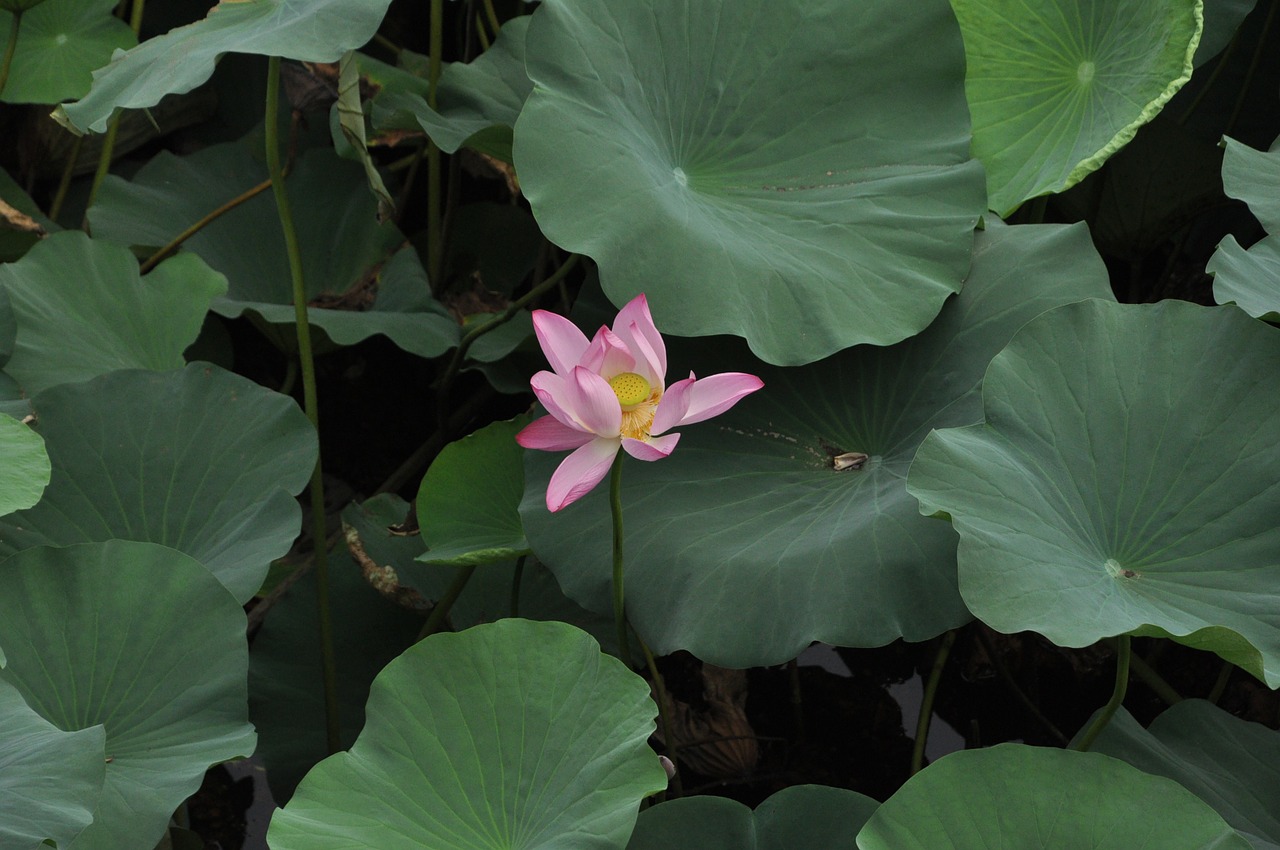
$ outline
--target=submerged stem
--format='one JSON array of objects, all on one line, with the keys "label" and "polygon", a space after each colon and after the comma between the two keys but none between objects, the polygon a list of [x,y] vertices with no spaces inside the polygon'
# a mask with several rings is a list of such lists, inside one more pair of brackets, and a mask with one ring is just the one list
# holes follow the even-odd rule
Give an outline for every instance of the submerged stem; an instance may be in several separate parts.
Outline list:
[{"label": "submerged stem", "polygon": [[624,663],[631,666],[624,598],[624,554],[623,550],[624,538],[621,499],[621,473],[624,454],[620,450],[615,457],[610,474],[610,499],[613,534],[612,538],[613,552],[613,605],[619,652],[619,656]]},{"label": "submerged stem", "polygon": [[937,651],[931,672],[923,693],[911,761],[910,774],[914,775],[922,769],[927,741],[930,728],[934,702],[940,680],[952,647],[956,639],[957,632],[953,628],[944,635]]},{"label": "submerged stem", "polygon": [[1095,717],[1079,740],[1072,748],[1083,753],[1090,748],[1122,703],[1127,690],[1131,656],[1131,636],[1122,634],[1117,640],[1116,680],[1112,696],[1104,707]]},{"label": "submerged stem", "polygon": [[[273,56],[269,59],[265,115],[266,158],[289,261],[298,345],[298,354],[304,394],[304,409],[318,435],[319,426],[315,369],[311,343],[301,251],[292,214],[280,155],[279,122],[280,57]],[[317,597],[325,705],[327,747],[331,754],[341,748],[336,681],[336,666],[331,622],[326,542],[326,522],[321,460],[317,453],[317,460],[311,476],[310,497],[317,581]]]}]

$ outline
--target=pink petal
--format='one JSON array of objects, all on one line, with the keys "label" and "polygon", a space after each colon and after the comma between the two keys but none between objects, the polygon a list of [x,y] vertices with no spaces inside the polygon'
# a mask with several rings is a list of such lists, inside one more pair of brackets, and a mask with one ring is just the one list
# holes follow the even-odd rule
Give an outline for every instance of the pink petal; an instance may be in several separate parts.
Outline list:
[{"label": "pink petal", "polygon": [[569,403],[565,405],[583,427],[599,436],[617,438],[620,431],[622,412],[617,396],[603,377],[581,366],[573,368],[571,379],[565,382]]},{"label": "pink petal", "polygon": [[643,350],[640,346],[631,346],[629,337],[635,336],[644,340],[653,358],[652,363],[658,381],[662,380],[666,373],[667,363],[665,344],[652,319],[645,294],[641,293],[620,310],[612,328],[627,342],[633,353],[641,354]]},{"label": "pink petal", "polygon": [[568,381],[563,377],[544,370],[537,373],[530,379],[531,386],[537,398],[552,416],[567,426],[583,431],[587,430],[578,419],[572,408],[573,403],[568,388]]},{"label": "pink petal", "polygon": [[722,373],[698,380],[689,388],[689,409],[678,424],[683,425],[703,421],[726,411],[745,396],[762,388],[764,383],[758,377],[743,373]]},{"label": "pink petal", "polygon": [[619,447],[618,439],[597,438],[577,449],[562,461],[551,477],[546,494],[546,504],[549,511],[556,512],[585,495],[608,474]]},{"label": "pink petal", "polygon": [[667,387],[656,410],[650,429],[651,436],[661,434],[681,423],[688,411],[691,399],[690,388],[695,384],[695,375],[691,372],[688,378],[678,381]]},{"label": "pink petal", "polygon": [[593,336],[587,348],[577,364],[599,374],[608,348],[607,337],[612,333],[607,326],[601,326]]},{"label": "pink petal", "polygon": [[607,379],[618,374],[635,371],[637,367],[637,361],[623,339],[608,329],[603,329],[600,336],[604,344],[604,355],[598,368],[591,369]]},{"label": "pink petal", "polygon": [[560,451],[578,448],[594,439],[595,435],[581,431],[563,423],[552,416],[543,416],[529,424],[516,435],[516,442],[524,448],[552,451]]},{"label": "pink petal", "polygon": [[665,365],[644,336],[640,333],[638,325],[634,323],[630,326],[628,338],[630,348],[636,355],[637,366],[635,370],[642,375],[653,385],[662,386],[665,378]]},{"label": "pink petal", "polygon": [[565,317],[545,310],[534,310],[532,316],[535,332],[543,352],[556,374],[566,377],[572,368],[579,363],[588,346],[588,341],[580,329]]},{"label": "pink petal", "polygon": [[680,436],[677,432],[645,441],[628,438],[623,438],[622,446],[631,456],[643,461],[656,461],[669,456],[676,446]]}]

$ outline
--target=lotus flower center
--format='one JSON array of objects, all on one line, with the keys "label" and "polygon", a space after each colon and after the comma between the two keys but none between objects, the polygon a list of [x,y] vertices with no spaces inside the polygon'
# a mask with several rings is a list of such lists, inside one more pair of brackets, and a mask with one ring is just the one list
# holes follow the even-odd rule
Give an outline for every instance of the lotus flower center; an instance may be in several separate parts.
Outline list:
[{"label": "lotus flower center", "polygon": [[642,376],[633,372],[623,372],[610,379],[609,383],[624,410],[630,410],[644,402],[649,398],[652,389],[650,383]]}]

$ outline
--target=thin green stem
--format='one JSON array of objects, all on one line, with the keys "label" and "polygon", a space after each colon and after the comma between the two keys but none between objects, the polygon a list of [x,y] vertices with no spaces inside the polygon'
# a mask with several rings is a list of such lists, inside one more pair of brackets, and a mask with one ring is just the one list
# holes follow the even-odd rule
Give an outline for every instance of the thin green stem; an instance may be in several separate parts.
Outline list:
[{"label": "thin green stem", "polygon": [[440,630],[453,606],[464,590],[477,567],[473,565],[461,568],[457,575],[446,590],[445,594],[432,609],[418,636],[417,640],[422,640]]},{"label": "thin green stem", "polygon": [[[317,432],[319,427],[316,379],[308,317],[301,251],[291,211],[280,153],[279,120],[280,57],[274,56],[269,59],[265,112],[266,160],[285,241],[291,276],[299,360],[303,384],[305,412]],[[336,681],[336,669],[330,609],[330,593],[326,546],[326,522],[321,460],[317,454],[317,461],[311,477],[310,498],[318,592],[319,636],[321,646],[326,722],[326,740],[331,754],[341,747]]]},{"label": "thin green stem", "polygon": [[[1159,697],[1162,701],[1171,706],[1185,699],[1166,682],[1150,664],[1139,655],[1132,654],[1130,665],[1131,672]],[[1118,652],[1119,648],[1118,639],[1112,639],[1107,642]],[[1164,643],[1158,643],[1153,658],[1162,650]]]},{"label": "thin green stem", "polygon": [[254,186],[220,206],[183,231],[147,259],[140,267],[140,273],[145,274],[173,253],[186,241],[217,219],[272,187],[272,181],[268,179]]},{"label": "thin green stem", "polygon": [[[86,209],[92,206],[96,198],[99,188],[109,171],[112,160],[120,122],[123,114],[122,110],[117,110],[112,117],[105,137],[86,205]],[[135,37],[139,35],[143,19],[145,4],[145,0],[133,0],[130,18],[130,26]]]},{"label": "thin green stem", "polygon": [[621,475],[624,453],[620,450],[615,457],[610,474],[610,502],[612,518],[613,580],[613,602],[617,641],[621,660],[632,667],[628,642],[624,595],[624,536],[621,497]]},{"label": "thin green stem", "polygon": [[671,781],[672,791],[676,797],[682,796],[683,791],[681,776],[679,770],[679,749],[671,732],[669,717],[669,698],[665,687],[665,683],[651,650],[644,641],[640,639],[640,646],[653,682],[657,697],[659,720],[667,753],[676,769],[675,774]]},{"label": "thin green stem", "polygon": [[1117,640],[1117,655],[1115,684],[1111,698],[1094,719],[1073,748],[1081,752],[1088,751],[1122,703],[1127,691],[1132,654],[1131,647],[1131,636],[1122,634]]},{"label": "thin green stem", "polygon": [[519,615],[519,601],[523,576],[524,568],[527,556],[523,555],[517,559],[512,582],[510,601],[510,614],[511,618],[517,618]]},{"label": "thin green stem", "polygon": [[953,628],[944,635],[935,656],[934,663],[924,690],[917,725],[911,760],[910,774],[914,775],[923,768],[925,749],[929,733],[933,711],[933,706],[941,676],[958,633]]},{"label": "thin green stem", "polygon": [[13,19],[3,56],[0,60],[0,95],[2,95],[9,77],[13,58],[16,51],[22,15],[22,10],[18,10],[11,13]]},{"label": "thin green stem", "polygon": [[487,34],[479,12],[475,16],[475,31],[482,48],[486,52],[491,46],[491,42]]},{"label": "thin green stem", "polygon": [[580,259],[579,255],[573,253],[559,269],[520,298],[510,303],[504,312],[469,331],[463,336],[441,378],[438,391],[439,411],[442,417],[447,405],[449,390],[469,349],[478,339],[508,322],[526,306],[559,284],[576,265]]},{"label": "thin green stem", "polygon": [[66,198],[85,137],[81,135],[76,138],[73,144],[49,209],[48,216],[53,221],[57,221]]},{"label": "thin green stem", "polygon": [[1234,664],[1228,661],[1224,661],[1220,669],[1219,674],[1211,690],[1205,699],[1216,705],[1225,691],[1235,666]]},{"label": "thin green stem", "polygon": [[492,0],[483,0],[483,4],[486,17],[495,35],[500,31],[502,25],[496,13]]}]

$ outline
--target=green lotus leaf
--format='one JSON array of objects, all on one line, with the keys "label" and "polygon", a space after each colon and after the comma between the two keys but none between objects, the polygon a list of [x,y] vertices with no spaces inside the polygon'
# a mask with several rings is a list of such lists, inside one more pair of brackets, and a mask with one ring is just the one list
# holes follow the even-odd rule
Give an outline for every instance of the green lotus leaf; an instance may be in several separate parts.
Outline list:
[{"label": "green lotus leaf", "polygon": [[1123,708],[1116,712],[1091,749],[1122,760],[1144,772],[1172,779],[1210,805],[1226,822],[1250,839],[1256,850],[1280,849],[1280,732],[1233,716],[1204,700],[1186,699],[1163,712],[1145,731]]},{"label": "green lotus leaf", "polygon": [[105,734],[102,725],[71,731],[63,731],[32,711],[16,688],[0,677],[0,845],[10,850],[37,850],[47,838],[64,848],[90,824],[102,790],[106,765]]},{"label": "green lotus leaf", "polygon": [[[22,257],[43,235],[40,231],[53,232],[59,230],[58,226],[43,214],[39,207],[6,170],[0,167],[0,200],[19,213],[30,218],[25,229],[11,229],[0,224],[0,263],[14,262]],[[0,345],[3,340],[3,331],[0,329]],[[0,363],[2,363],[4,351],[0,351]]]},{"label": "green lotus leaf", "polygon": [[[898,638],[923,641],[971,618],[956,589],[954,533],[946,524],[919,516],[918,502],[904,488],[907,467],[929,429],[980,421],[979,382],[988,362],[1027,320],[1052,307],[1109,292],[1107,273],[1083,226],[994,226],[976,240],[971,274],[963,290],[924,333],[890,348],[859,346],[803,368],[764,368],[724,341],[671,347],[672,375],[743,371],[760,374],[766,386],[721,417],[683,430],[677,451],[659,463],[625,463],[622,500],[626,533],[627,607],[632,625],[657,653],[685,649],[717,665],[740,667],[786,662],[815,640],[846,646],[880,646]],[[536,555],[550,565],[568,594],[583,606],[602,612],[610,611],[611,522],[605,486],[554,515],[545,509],[544,492],[560,453],[526,453],[526,494],[521,508],[526,534]],[[854,453],[868,455],[861,467],[847,455],[847,468],[837,470],[834,457]]]},{"label": "green lotus leaf", "polygon": [[0,0],[0,8],[13,13],[24,12],[46,1],[47,0]]},{"label": "green lotus leaf", "polygon": [[869,797],[843,789],[814,785],[791,786],[772,795],[754,811],[735,801],[719,797],[703,796],[682,798],[651,807],[640,815],[627,850],[797,850],[856,850],[855,835],[879,804]]},{"label": "green lotus leaf", "polygon": [[85,383],[56,387],[37,396],[34,404],[54,473],[42,499],[32,508],[0,518],[0,555],[44,544],[63,545],[121,538],[167,545],[201,561],[242,604],[256,593],[272,560],[285,554],[299,531],[300,511],[292,495],[304,488],[315,465],[317,449],[314,429],[292,400],[209,364],[192,364],[180,372],[117,371]]},{"label": "green lotus leaf", "polygon": [[947,296],[959,290],[968,267],[974,223],[985,206],[980,169],[969,157],[969,122],[962,89],[963,51],[953,14],[945,1],[922,0],[905,16],[893,0],[850,3],[803,0],[748,0],[689,3],[685,0],[548,0],[534,13],[528,35],[528,72],[535,85],[515,128],[515,157],[523,190],[548,239],[597,260],[605,292],[618,305],[644,290],[659,328],[678,335],[742,335],[761,359],[784,366],[811,362],[858,343],[892,344],[921,331],[934,317]]},{"label": "green lotus leaf", "polygon": [[1280,502],[1280,398],[1272,390],[1280,365],[1280,333],[1232,308],[1207,308],[1177,301],[1132,306],[1091,300],[1052,311],[1030,322],[991,363],[982,386],[986,424],[933,432],[919,448],[907,485],[925,513],[946,511],[960,535],[958,562],[961,594],[975,615],[1000,632],[1038,631],[1060,646],[1083,647],[1111,634],[1159,635],[1217,653],[1275,687],[1280,681],[1280,530],[1275,521]]},{"label": "green lotus leaf", "polygon": [[41,436],[25,424],[7,415],[0,414],[0,457],[4,457],[4,463],[0,467],[0,516],[30,507],[38,502],[50,479],[50,462]]},{"label": "green lotus leaf", "polygon": [[512,129],[533,86],[525,70],[525,38],[530,17],[518,17],[507,22],[490,48],[470,63],[449,63],[442,71],[438,85],[438,109],[432,109],[427,103],[425,87],[418,91],[389,91],[375,99],[373,116],[374,128],[422,129],[442,151],[453,153],[465,145],[508,162],[512,160]]},{"label": "green lotus leaf", "polygon": [[1029,198],[1069,188],[1098,167],[1131,139],[1140,126],[1153,118],[1189,78],[1202,27],[1202,0],[951,0],[964,36],[967,64],[966,89],[973,118],[973,153],[986,167],[990,208],[1004,216]]},{"label": "green lotus leaf", "polygon": [[379,220],[383,221],[393,217],[395,210],[395,203],[388,191],[369,153],[366,139],[364,106],[361,98],[359,65],[353,50],[343,55],[340,63],[338,97],[334,107],[341,134],[364,170],[369,187],[377,203]]},{"label": "green lotus leaf", "polygon": [[47,721],[67,733],[105,726],[106,778],[93,823],[70,845],[75,850],[130,850],[155,846],[175,809],[198,788],[209,765],[251,753],[256,739],[246,717],[248,659],[243,609],[208,570],[187,555],[155,544],[116,540],[100,543],[28,549],[0,562],[0,640],[9,661],[0,678],[20,691],[27,704]]},{"label": "green lotus leaf", "polygon": [[[9,77],[0,99],[10,103],[56,104],[63,100],[81,97],[89,91],[94,70],[108,63],[114,51],[129,49],[138,43],[130,27],[112,14],[116,4],[115,0],[46,0],[37,5],[26,0],[18,2],[19,9],[12,8],[12,0],[2,5],[12,12],[22,11]],[[7,43],[17,19],[15,15],[0,15],[0,44]]]},{"label": "green lotus leaf", "polygon": [[[302,253],[310,321],[338,345],[350,345],[376,334],[384,334],[402,349],[424,357],[436,357],[458,342],[458,326],[431,296],[424,271],[412,250],[400,250],[405,238],[392,223],[378,224],[376,203],[366,188],[367,178],[359,165],[339,159],[331,150],[312,150],[301,155],[287,181]],[[242,143],[227,143],[181,158],[165,153],[157,155],[129,181],[108,176],[87,216],[97,236],[131,245],[162,246],[205,215],[266,178],[266,171],[257,154]],[[283,234],[272,195],[265,192],[208,225],[184,245],[228,278],[227,297],[216,300],[212,310],[231,319],[249,311],[270,323],[283,325],[281,344],[292,348],[294,315],[291,280]]]},{"label": "green lotus leaf", "polygon": [[515,441],[516,435],[531,419],[523,415],[513,420],[493,423],[446,447],[432,463],[422,482],[416,502],[422,538],[429,550],[418,559],[429,564],[452,566],[482,565],[512,560],[529,553],[518,509],[524,492],[523,450]]},{"label": "green lotus leaf", "polygon": [[20,262],[0,265],[0,285],[7,293],[18,331],[13,352],[4,369],[31,395],[57,384],[82,381],[118,369],[170,370],[183,367],[183,350],[195,340],[212,301],[226,291],[226,280],[193,255],[168,260],[144,278],[139,275],[136,259],[122,247],[90,239],[76,230],[53,234],[35,245]]},{"label": "green lotus leaf", "polygon": [[109,65],[93,73],[93,87],[82,99],[59,109],[60,120],[73,130],[103,133],[115,108],[144,108],[156,105],[165,94],[189,92],[212,75],[218,57],[230,52],[275,56],[311,62],[336,62],[346,52],[362,46],[376,33],[391,0],[313,0],[302,5],[285,0],[220,0],[202,20],[173,30],[113,58]]},{"label": "green lotus leaf", "polygon": [[[275,801],[282,805],[308,770],[327,755],[322,665],[317,640],[319,625],[315,574],[313,570],[293,584],[283,597],[274,603],[251,648],[249,674],[250,716],[259,734],[258,754],[263,759]],[[424,615],[399,608],[369,585],[343,545],[331,551],[329,561],[331,621],[333,625],[342,747],[350,747],[363,725],[370,684],[383,667],[413,643],[424,621]]]},{"label": "green lotus leaf", "polygon": [[633,827],[641,798],[665,787],[666,779],[656,755],[646,745],[656,711],[645,682],[601,651],[588,635],[566,624],[507,620],[461,632],[432,635],[392,661],[374,681],[366,711],[366,726],[352,749],[324,760],[305,777],[287,806],[274,816],[267,838],[274,850],[318,850],[322,848],[378,847],[387,850],[520,847],[525,850],[623,847]]},{"label": "green lotus leaf", "polygon": [[1182,850],[1250,850],[1249,842],[1232,830],[1210,807],[1176,783],[1162,777],[1147,775],[1123,762],[1100,754],[1004,744],[992,748],[951,753],[912,778],[874,813],[857,837],[858,850],[935,850],[941,846],[958,850],[986,850],[997,847],[1067,850],[1130,850],[1137,847],[1178,848]]},{"label": "green lotus leaf", "polygon": [[1269,235],[1246,251],[1231,234],[1224,238],[1205,268],[1215,276],[1214,297],[1220,303],[1234,303],[1251,315],[1273,321],[1280,321],[1280,136],[1266,153],[1257,151],[1232,139],[1227,138],[1222,173],[1224,189],[1229,196],[1245,201]]},{"label": "green lotus leaf", "polygon": [[1203,11],[1204,22],[1202,35],[1194,57],[1194,64],[1197,69],[1204,63],[1218,55],[1230,42],[1245,19],[1256,6],[1257,0],[1205,0]]}]

